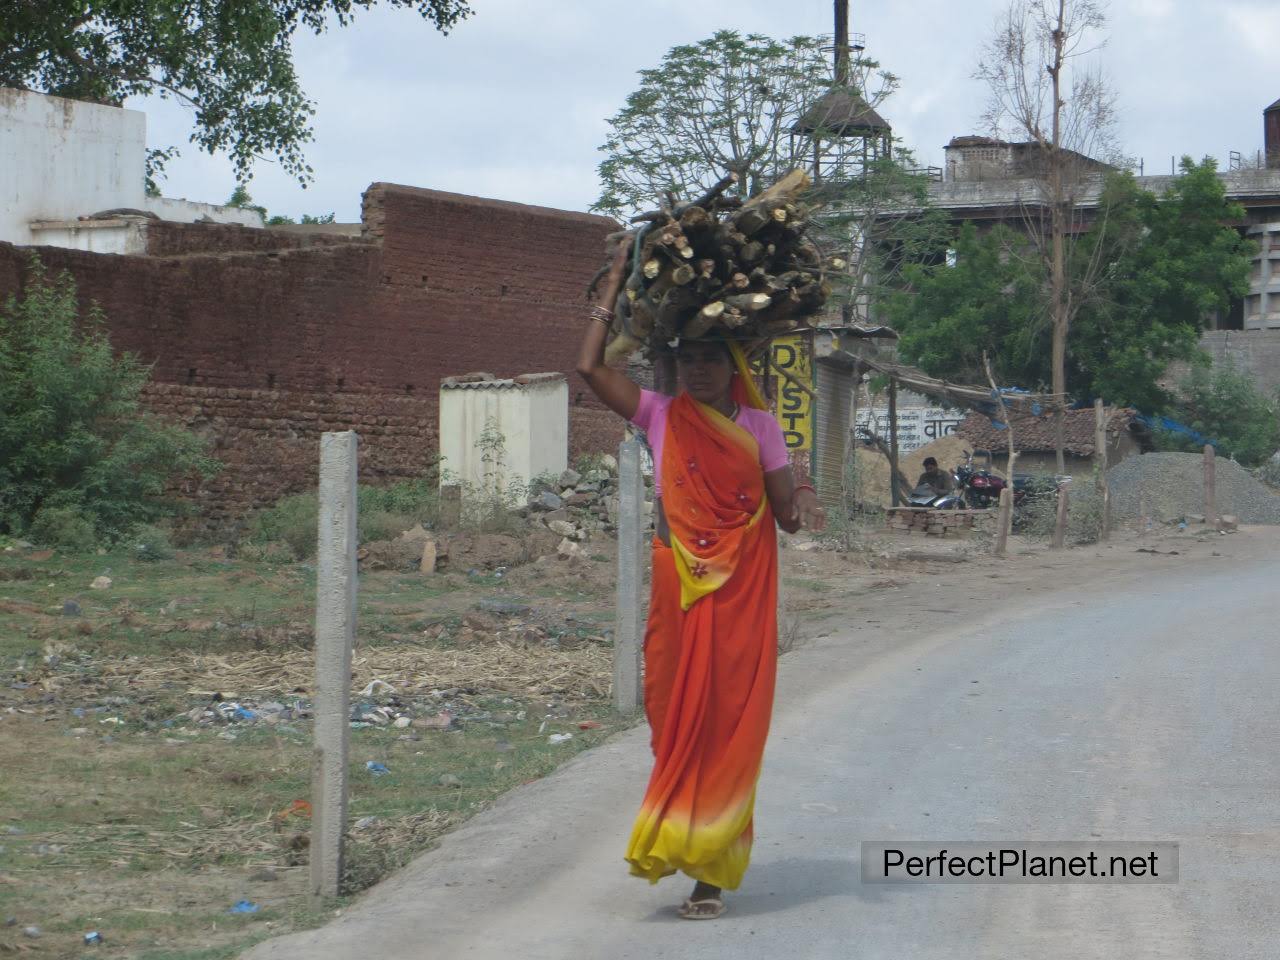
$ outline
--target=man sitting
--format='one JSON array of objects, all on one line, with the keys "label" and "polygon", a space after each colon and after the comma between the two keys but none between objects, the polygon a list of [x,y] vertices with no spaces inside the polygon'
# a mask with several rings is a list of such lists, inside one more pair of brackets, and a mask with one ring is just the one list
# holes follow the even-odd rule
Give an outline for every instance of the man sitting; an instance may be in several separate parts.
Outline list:
[{"label": "man sitting", "polygon": [[920,476],[917,482],[917,487],[927,485],[939,496],[954,490],[954,481],[950,472],[940,469],[936,458],[928,457],[923,462],[924,471]]}]

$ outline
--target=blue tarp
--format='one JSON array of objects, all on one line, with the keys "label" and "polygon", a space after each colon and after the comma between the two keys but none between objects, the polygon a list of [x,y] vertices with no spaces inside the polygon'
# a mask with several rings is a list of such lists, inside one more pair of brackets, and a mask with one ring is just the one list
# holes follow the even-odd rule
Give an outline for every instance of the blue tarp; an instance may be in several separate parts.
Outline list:
[{"label": "blue tarp", "polygon": [[1186,437],[1198,446],[1210,445],[1217,448],[1218,444],[1216,440],[1206,437],[1192,428],[1180,422],[1164,416],[1152,416],[1138,413],[1134,418],[1152,430],[1162,430]]}]

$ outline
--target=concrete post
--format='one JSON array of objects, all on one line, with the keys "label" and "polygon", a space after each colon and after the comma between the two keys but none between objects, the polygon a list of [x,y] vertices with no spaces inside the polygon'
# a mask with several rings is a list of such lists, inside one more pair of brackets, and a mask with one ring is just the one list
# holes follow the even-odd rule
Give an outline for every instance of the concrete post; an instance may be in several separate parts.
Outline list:
[{"label": "concrete post", "polygon": [[1203,475],[1205,523],[1212,527],[1217,527],[1216,498],[1216,459],[1215,450],[1212,445],[1206,444],[1203,449]]},{"label": "concrete post", "polygon": [[1012,518],[1012,496],[1010,488],[1006,486],[1000,491],[997,518],[997,527],[994,552],[996,556],[1002,557],[1006,555],[1008,535],[1010,531]]},{"label": "concrete post", "polygon": [[1104,540],[1108,539],[1111,525],[1111,508],[1108,483],[1106,473],[1108,466],[1105,406],[1102,399],[1098,397],[1095,401],[1095,464],[1098,470],[1097,477],[1097,486],[1101,501],[1101,523],[1100,538]]},{"label": "concrete post", "polygon": [[343,840],[347,816],[347,776],[352,648],[355,640],[357,581],[356,560],[357,538],[357,435],[353,432],[329,432],[321,436],[315,637],[316,669],[312,788],[312,826],[309,852],[311,893],[316,900],[338,896],[343,869]]},{"label": "concrete post", "polygon": [[1064,545],[1068,519],[1069,503],[1069,485],[1064,484],[1059,487],[1057,495],[1057,512],[1051,547],[1055,549],[1062,549]]},{"label": "concrete post", "polygon": [[619,476],[617,603],[614,642],[613,696],[615,710],[623,715],[635,712],[641,704],[641,654],[642,624],[640,619],[644,540],[644,485],[641,467],[641,443],[635,439],[628,439],[619,446]]},{"label": "concrete post", "polygon": [[440,520],[442,528],[449,530],[457,529],[461,524],[462,501],[462,487],[457,484],[450,484],[440,487]]}]

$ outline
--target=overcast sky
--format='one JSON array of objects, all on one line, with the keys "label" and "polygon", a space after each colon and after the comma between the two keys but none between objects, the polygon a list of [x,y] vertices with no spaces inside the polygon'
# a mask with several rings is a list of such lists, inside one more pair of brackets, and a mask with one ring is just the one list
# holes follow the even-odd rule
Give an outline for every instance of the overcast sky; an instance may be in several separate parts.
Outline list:
[{"label": "overcast sky", "polygon": [[[274,214],[336,213],[339,221],[358,221],[361,192],[373,181],[386,181],[584,211],[598,194],[595,170],[609,118],[636,86],[636,70],[656,66],[669,47],[706,38],[722,27],[780,37],[832,32],[830,0],[650,0],[643,4],[613,0],[471,0],[476,14],[445,37],[407,11],[376,10],[349,28],[318,37],[298,36],[294,52],[304,89],[317,104],[316,137],[307,152],[316,180],[305,192],[271,164],[259,163],[249,191]],[[1280,97],[1280,72],[1273,67],[1280,44],[1280,2],[1270,0],[1112,0],[1103,64],[1120,95],[1122,146],[1129,155],[1145,158],[1147,173],[1168,173],[1171,154],[1213,155],[1225,164],[1228,150],[1255,151],[1262,147],[1262,109]],[[851,30],[867,34],[868,53],[902,78],[901,90],[880,110],[922,162],[941,166],[943,145],[954,135],[977,132],[985,90],[972,76],[980,46],[1007,0],[851,0]],[[169,196],[221,202],[235,187],[231,164],[187,144],[188,116],[168,101],[133,101],[128,105],[147,110],[150,146],[180,145],[183,156],[172,164],[162,190]]]}]

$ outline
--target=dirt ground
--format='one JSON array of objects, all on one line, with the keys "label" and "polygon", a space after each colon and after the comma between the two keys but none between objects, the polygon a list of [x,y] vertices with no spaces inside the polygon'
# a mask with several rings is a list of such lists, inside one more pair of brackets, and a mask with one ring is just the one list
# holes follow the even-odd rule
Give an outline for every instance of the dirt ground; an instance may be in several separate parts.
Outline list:
[{"label": "dirt ground", "polygon": [[[310,731],[307,711],[311,664],[308,599],[315,573],[304,564],[253,564],[193,551],[156,565],[113,556],[32,559],[19,550],[0,554],[0,769],[0,937],[0,951],[40,957],[100,956],[174,960],[232,957],[251,942],[323,921],[304,900]],[[615,547],[603,538],[575,559],[549,558],[500,572],[423,575],[378,572],[361,578],[360,642],[354,666],[359,718],[352,732],[350,890],[375,882],[512,786],[539,777],[628,724],[608,713]],[[1146,535],[1119,533],[1108,543],[1054,552],[1014,537],[1007,559],[992,559],[982,539],[943,539],[862,531],[856,553],[837,553],[797,537],[783,550],[783,650],[850,624],[903,634],[980,613],[975,598],[1003,590],[1023,593],[1110,577],[1237,548],[1253,535],[1162,528]],[[104,941],[90,951],[82,938],[96,930]],[[87,589],[102,574],[114,580],[107,590]]]}]

